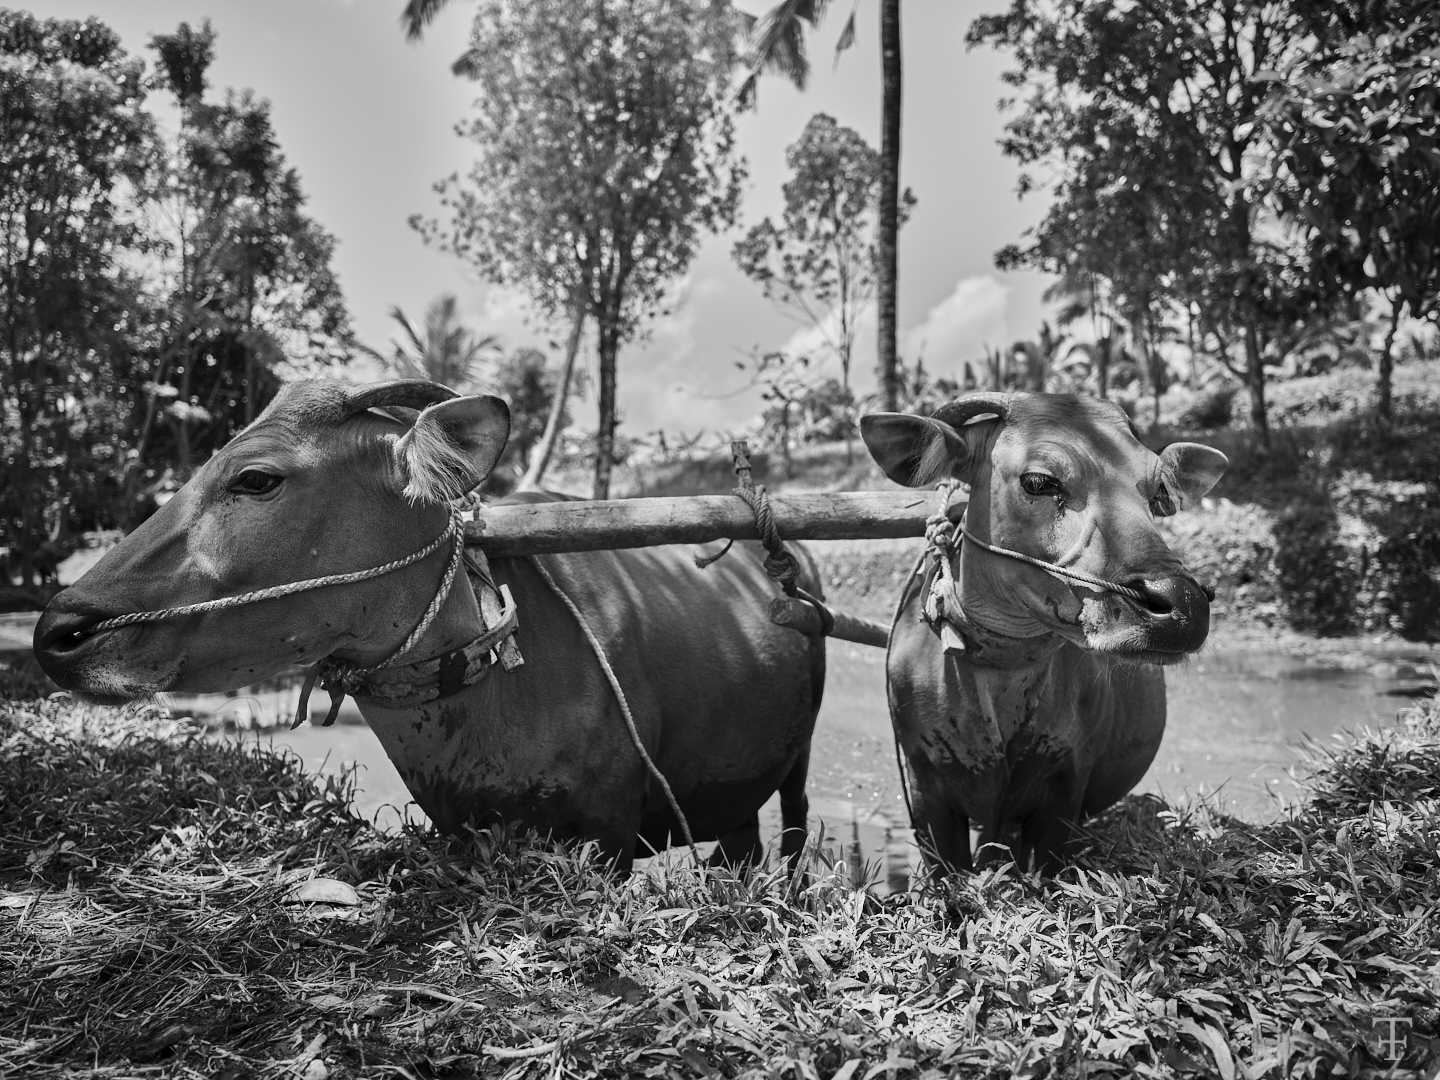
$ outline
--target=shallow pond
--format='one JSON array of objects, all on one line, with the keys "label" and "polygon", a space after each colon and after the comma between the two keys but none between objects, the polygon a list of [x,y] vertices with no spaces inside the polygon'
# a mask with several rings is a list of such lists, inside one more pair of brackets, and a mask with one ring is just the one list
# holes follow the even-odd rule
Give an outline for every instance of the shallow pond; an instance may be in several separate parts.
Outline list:
[{"label": "shallow pond", "polygon": [[[1292,772],[1299,760],[1297,749],[1307,738],[1323,746],[1336,731],[1389,724],[1413,697],[1433,692],[1432,653],[1424,649],[1381,649],[1337,663],[1301,658],[1266,649],[1222,647],[1207,650],[1183,667],[1168,669],[1169,719],[1162,749],[1139,789],[1175,802],[1198,796],[1215,800],[1224,811],[1254,821],[1273,819],[1298,792]],[[887,711],[883,650],[832,642],[825,699],[817,726],[810,773],[812,815],[831,837],[858,838],[866,861],[878,862],[888,849],[895,859],[894,837],[906,820]],[[351,763],[358,765],[357,809],[383,827],[395,827],[406,813],[416,822],[424,819],[374,737],[349,700],[338,723],[327,729],[312,725],[230,735],[289,747],[312,769],[335,772]],[[295,687],[274,685],[229,701],[176,702],[210,710],[222,705],[242,722],[250,717],[273,724],[276,712],[294,710]],[[778,804],[773,799],[763,815],[767,836],[779,830]],[[320,692],[312,703],[319,719],[329,699]]]}]

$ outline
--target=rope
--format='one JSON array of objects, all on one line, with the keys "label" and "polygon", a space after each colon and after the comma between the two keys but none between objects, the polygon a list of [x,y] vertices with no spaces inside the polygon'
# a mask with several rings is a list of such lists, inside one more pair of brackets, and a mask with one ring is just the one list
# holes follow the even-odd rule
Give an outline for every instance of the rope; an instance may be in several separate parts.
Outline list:
[{"label": "rope", "polygon": [[464,559],[463,525],[460,510],[453,510],[450,531],[455,537],[449,562],[436,592],[422,617],[398,649],[383,661],[365,668],[348,667],[351,674],[363,676],[394,664],[416,646],[432,624],[447,600],[451,586]]},{"label": "rope", "polygon": [[438,550],[447,538],[455,536],[457,550],[463,550],[463,537],[459,513],[452,512],[449,527],[427,546],[407,556],[382,565],[359,571],[325,576],[266,588],[234,596],[154,611],[132,613],[105,620],[86,629],[88,634],[137,623],[159,621],[235,607],[328,586],[353,583],[385,575],[418,562]]},{"label": "rope", "polygon": [[576,620],[590,645],[615,695],[634,746],[651,776],[661,788],[679,824],[683,839],[698,863],[699,857],[687,820],[669,783],[644,747],[626,696],[617,675],[610,664],[599,641],[577,605],[561,588],[541,562],[532,557],[532,563],[555,595],[560,598]]},{"label": "rope", "polygon": [[1132,588],[1083,572],[1048,562],[1005,548],[990,544],[977,538],[962,525],[960,530],[965,539],[990,552],[1027,563],[1054,574],[1075,580],[1102,590],[1117,593],[1142,602],[1147,599],[1145,594]]},{"label": "rope", "polygon": [[761,542],[767,553],[763,563],[767,573],[782,589],[786,596],[796,596],[800,565],[796,557],[785,548],[774,519],[774,515],[765,486],[753,484],[747,443],[743,440],[730,443],[738,482],[733,493],[743,500],[754,514]]}]

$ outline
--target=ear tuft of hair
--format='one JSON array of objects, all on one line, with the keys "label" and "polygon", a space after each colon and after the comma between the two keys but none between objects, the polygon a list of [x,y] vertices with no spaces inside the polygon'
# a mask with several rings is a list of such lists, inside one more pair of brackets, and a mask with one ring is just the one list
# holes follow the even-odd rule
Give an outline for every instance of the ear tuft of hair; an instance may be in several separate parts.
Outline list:
[{"label": "ear tuft of hair", "polygon": [[929,486],[943,479],[951,478],[956,462],[952,455],[951,448],[944,437],[937,432],[934,437],[927,439],[919,446],[912,469],[911,486]]},{"label": "ear tuft of hair", "polygon": [[402,493],[412,504],[435,503],[444,504],[463,496],[484,477],[477,476],[475,464],[470,455],[448,437],[440,424],[417,424],[403,440],[397,441],[396,450],[404,455],[405,461],[397,463],[408,479]]}]

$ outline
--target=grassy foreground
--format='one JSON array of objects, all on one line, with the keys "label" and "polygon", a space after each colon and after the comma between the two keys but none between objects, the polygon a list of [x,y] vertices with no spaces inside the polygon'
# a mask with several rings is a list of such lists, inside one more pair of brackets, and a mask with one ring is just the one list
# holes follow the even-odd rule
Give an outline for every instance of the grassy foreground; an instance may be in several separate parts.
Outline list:
[{"label": "grassy foreground", "polygon": [[1361,734],[1317,761],[1305,808],[1281,823],[1259,827],[1135,798],[1094,824],[1085,855],[1053,881],[1001,870],[933,881],[916,893],[878,898],[820,859],[799,887],[777,873],[700,870],[679,859],[616,881],[582,849],[548,848],[485,831],[458,842],[428,835],[380,836],[346,810],[344,785],[317,785],[292,758],[203,740],[151,709],[96,709],[59,701],[0,704],[0,1075],[22,1077],[769,1076],[816,1080],[965,1076],[1431,1076],[1440,1060],[1440,709],[1422,705],[1394,732]]}]

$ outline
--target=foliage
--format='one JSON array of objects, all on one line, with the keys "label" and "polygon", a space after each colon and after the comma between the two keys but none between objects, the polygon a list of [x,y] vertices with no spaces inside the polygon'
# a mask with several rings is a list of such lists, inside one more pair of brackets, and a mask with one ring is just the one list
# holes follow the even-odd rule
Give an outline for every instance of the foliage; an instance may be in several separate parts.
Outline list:
[{"label": "foliage", "polygon": [[141,194],[153,201],[160,338],[147,385],[147,399],[132,470],[132,489],[141,472],[172,463],[183,473],[255,417],[287,376],[312,374],[349,358],[349,318],[330,263],[335,241],[303,212],[304,197],[297,172],[288,167],[275,139],[267,102],[232,90],[220,104],[205,101],[206,73],[213,58],[214,35],[207,20],[198,31],[183,22],[173,35],[156,35],[151,43],[160,61],[155,82],[175,95],[181,123],[155,187]]},{"label": "foliage", "polygon": [[244,94],[213,105],[202,98],[214,40],[208,26],[157,36],[158,83],[180,99],[182,128],[173,146],[159,134],[147,107],[143,65],[125,53],[115,33],[99,21],[38,20],[23,12],[0,11],[0,300],[0,453],[7,482],[0,494],[6,554],[0,604],[38,606],[53,585],[55,565],[68,554],[80,529],[129,524],[144,511],[145,491],[193,465],[198,454],[222,443],[261,408],[281,378],[345,356],[349,320],[329,266],[333,241],[302,213],[299,181],[276,147],[266,104]]},{"label": "foliage", "polygon": [[[1056,173],[1054,200],[1028,248],[1006,248],[996,259],[1003,265],[1028,264],[1099,286],[1112,320],[1125,322],[1149,367],[1167,323],[1198,317],[1203,338],[1214,338],[1226,364],[1237,343],[1244,350],[1243,376],[1251,394],[1251,422],[1268,438],[1264,402],[1266,349],[1291,333],[1319,303],[1305,261],[1283,222],[1267,216],[1246,183],[1256,177],[1266,149],[1263,126],[1257,123],[1265,93],[1264,72],[1284,63],[1300,47],[1295,10],[1287,3],[1168,0],[1154,5],[1033,3],[1016,1],[1008,12],[975,20],[967,40],[1012,49],[1017,64],[1005,77],[1019,95],[1006,104],[1019,107],[1002,144],[1007,156]],[[1037,187],[1032,171],[1021,177],[1021,194]]]},{"label": "foliage", "polygon": [[[842,385],[848,390],[852,352],[859,322],[874,297],[876,252],[873,236],[878,214],[881,157],[856,132],[823,113],[811,117],[799,139],[786,150],[786,161],[793,174],[783,187],[785,205],[780,227],[766,217],[733,247],[732,257],[745,275],[760,284],[765,296],[816,329],[840,364]],[[902,221],[915,203],[914,196],[907,190],[902,200]]]},{"label": "foliage", "polygon": [[616,424],[616,369],[619,350],[665,303],[667,291],[693,260],[702,232],[726,228],[734,222],[745,167],[735,156],[729,78],[734,61],[735,17],[726,3],[673,0],[542,0],[522,5],[485,0],[473,25],[468,71],[480,91],[475,117],[463,129],[481,151],[466,181],[453,177],[437,185],[451,218],[448,228],[416,221],[425,235],[475,263],[488,278],[522,286],[545,313],[573,312],[575,321],[593,317],[598,330],[599,416],[594,495],[605,497],[612,467]]},{"label": "foliage", "polygon": [[456,296],[448,294],[437,297],[426,312],[423,334],[416,328],[398,305],[391,308],[390,316],[401,328],[402,340],[391,340],[391,351],[389,356],[368,346],[358,346],[362,351],[378,360],[399,377],[435,381],[462,393],[473,392],[484,380],[484,365],[497,348],[495,335],[478,336],[464,326],[459,317]]},{"label": "foliage", "polygon": [[[197,740],[152,712],[124,713],[51,702],[0,710],[0,771],[24,802],[0,805],[5,959],[16,975],[0,987],[0,1061],[23,1075],[385,1075],[806,1076],[1190,1075],[1416,1077],[1437,1050],[1435,846],[1440,836],[1440,718],[1428,703],[1395,732],[1359,734],[1314,757],[1306,802],[1272,825],[1254,826],[1197,809],[1175,812],[1151,798],[1131,799],[1093,823],[1077,863],[1048,882],[1002,868],[883,898],[855,885],[853,869],[811,848],[807,880],[661,861],[623,881],[608,875],[587,848],[539,846],[491,829],[459,840],[428,834],[377,835],[344,810],[344,789],[303,776],[295,758]],[[1392,1064],[1373,1021],[1390,1014],[1412,1021]],[[293,889],[316,877],[345,904],[287,902]]]},{"label": "foliage", "polygon": [[141,63],[125,54],[116,35],[100,21],[39,20],[24,12],[0,10],[0,251],[0,465],[7,479],[0,491],[0,513],[8,553],[1,588],[18,576],[22,590],[53,578],[55,563],[66,555],[72,532],[115,513],[115,486],[127,448],[136,368],[138,286],[126,258],[142,238],[126,197],[129,189],[144,182],[153,149],[153,127],[144,105]]},{"label": "foliage", "polygon": [[1259,182],[1282,212],[1303,224],[1316,279],[1329,292],[1347,300],[1372,287],[1391,298],[1392,322],[1380,360],[1378,412],[1383,419],[1391,418],[1390,367],[1395,324],[1406,306],[1417,319],[1435,315],[1440,296],[1440,135],[1434,122],[1440,91],[1440,16],[1431,5],[1342,5],[1319,5],[1311,20],[1318,47],[1301,54],[1287,70],[1264,73],[1272,88],[1262,114],[1278,146],[1270,175]]}]

